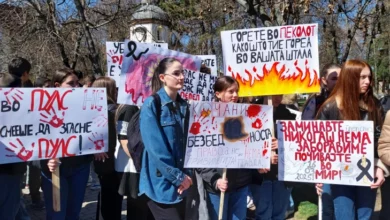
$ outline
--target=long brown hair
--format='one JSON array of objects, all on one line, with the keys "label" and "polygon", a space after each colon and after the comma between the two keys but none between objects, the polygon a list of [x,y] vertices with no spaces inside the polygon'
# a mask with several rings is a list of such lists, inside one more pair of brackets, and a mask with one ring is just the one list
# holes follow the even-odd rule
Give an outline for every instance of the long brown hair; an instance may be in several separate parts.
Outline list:
[{"label": "long brown hair", "polygon": [[107,96],[107,101],[112,103],[116,103],[117,98],[116,83],[112,78],[106,76],[102,76],[100,77],[94,81],[91,87],[100,88],[106,88]]},{"label": "long brown hair", "polygon": [[[359,60],[347,60],[342,67],[339,78],[330,96],[321,108],[327,104],[327,103],[336,101],[337,106],[340,110],[341,116],[343,120],[361,120],[360,109],[362,107],[366,109],[369,113],[369,119],[374,121],[375,124],[379,124],[381,120],[380,119],[381,116],[379,111],[380,107],[378,100],[374,97],[372,83],[373,73],[369,64],[363,61]],[[365,94],[360,94],[360,75],[362,71],[365,67],[369,68],[371,74],[370,79],[370,84]]]}]

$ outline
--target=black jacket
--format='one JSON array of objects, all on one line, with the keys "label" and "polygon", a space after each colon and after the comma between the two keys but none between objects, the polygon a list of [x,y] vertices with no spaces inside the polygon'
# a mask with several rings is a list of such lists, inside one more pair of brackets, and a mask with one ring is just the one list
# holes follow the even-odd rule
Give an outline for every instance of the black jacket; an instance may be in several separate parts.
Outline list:
[{"label": "black jacket", "polygon": [[[0,166],[0,174],[6,174],[15,175],[22,174],[26,172],[26,163],[24,162],[20,162],[22,163],[2,164]],[[5,74],[0,74],[0,88],[2,87],[17,88],[22,86],[21,81],[20,79],[10,74],[4,73]],[[2,146],[3,145],[1,139],[0,142],[0,146]]]},{"label": "black jacket", "polygon": [[[339,109],[337,105],[336,101],[333,101],[328,103],[318,112],[317,119],[320,120],[342,120],[342,117]],[[376,126],[374,122],[374,156],[375,158],[379,158],[378,153],[378,140],[380,136],[381,132],[382,125],[384,118],[384,112],[382,107],[378,100],[376,100],[376,105],[379,108],[378,113],[381,117],[380,124],[376,124]],[[369,117],[368,111],[362,108],[360,108],[360,112],[361,118],[362,121],[366,121],[371,120]]]}]

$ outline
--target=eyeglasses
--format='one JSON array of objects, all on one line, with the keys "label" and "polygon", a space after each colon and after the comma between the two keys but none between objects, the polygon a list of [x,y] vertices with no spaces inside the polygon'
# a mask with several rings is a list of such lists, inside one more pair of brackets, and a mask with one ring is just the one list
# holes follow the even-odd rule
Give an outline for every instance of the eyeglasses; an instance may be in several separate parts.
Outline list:
[{"label": "eyeglasses", "polygon": [[184,70],[179,70],[175,71],[173,73],[169,74],[163,74],[165,75],[169,75],[174,77],[177,78],[181,76],[184,76]]}]

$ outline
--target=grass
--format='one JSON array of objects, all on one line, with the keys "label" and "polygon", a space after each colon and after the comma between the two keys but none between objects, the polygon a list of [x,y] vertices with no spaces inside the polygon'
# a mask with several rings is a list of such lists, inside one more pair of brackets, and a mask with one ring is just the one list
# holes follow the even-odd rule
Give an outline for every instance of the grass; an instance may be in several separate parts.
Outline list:
[{"label": "grass", "polygon": [[318,197],[315,192],[314,184],[301,183],[297,183],[294,187],[292,193],[295,205],[295,207],[294,220],[307,220],[305,219],[312,220],[317,219],[318,209]]}]

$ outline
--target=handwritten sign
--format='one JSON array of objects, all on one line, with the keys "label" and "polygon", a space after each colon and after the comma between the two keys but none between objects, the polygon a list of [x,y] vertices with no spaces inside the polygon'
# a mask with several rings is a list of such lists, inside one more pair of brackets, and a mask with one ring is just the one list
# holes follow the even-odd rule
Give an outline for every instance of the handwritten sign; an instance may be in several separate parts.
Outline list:
[{"label": "handwritten sign", "polygon": [[278,121],[279,167],[279,180],[286,181],[339,184],[344,185],[370,186],[374,179],[374,154],[373,121]]},{"label": "handwritten sign", "polygon": [[[106,42],[107,65],[108,70],[107,75],[115,80],[117,85],[119,85],[120,76],[123,60],[124,46],[124,42]],[[155,47],[160,47],[166,49],[168,49],[168,44],[166,43],[153,43],[149,44],[147,43],[143,43],[146,44],[151,45]]]},{"label": "handwritten sign", "polygon": [[185,69],[185,76],[184,85],[183,89],[179,92],[182,98],[189,100],[200,101],[213,101],[214,99],[214,92],[213,87],[217,78],[217,76],[213,76],[209,74],[197,72]]},{"label": "handwritten sign", "polygon": [[0,88],[0,164],[55,158],[68,157],[105,152],[108,150],[108,128],[106,88],[72,89],[56,89],[52,88],[48,89],[34,88]]},{"label": "handwritten sign", "polygon": [[210,102],[194,102],[190,105],[190,125],[187,143],[185,161],[184,166],[188,168],[270,168],[270,158],[272,134],[273,113],[272,106],[245,104],[230,103]]},{"label": "handwritten sign", "polygon": [[202,65],[205,65],[210,71],[209,73],[214,76],[216,76],[218,75],[217,70],[217,64],[216,55],[196,55],[202,59]]},{"label": "handwritten sign", "polygon": [[125,45],[124,58],[120,80],[118,94],[118,103],[140,106],[148,96],[152,94],[151,81],[154,73],[160,61],[169,57],[174,58],[181,62],[183,68],[195,71],[199,71],[201,64],[201,59],[195,56],[175,51],[160,48],[132,41],[126,41]]},{"label": "handwritten sign", "polygon": [[238,80],[240,88],[239,95],[244,96],[274,95],[279,94],[306,93],[314,93],[320,91],[319,69],[318,43],[318,29],[317,24],[304,24],[300,25],[260,28],[240,30],[221,31],[225,75],[232,76]]}]

